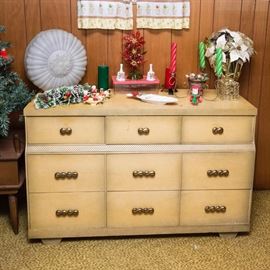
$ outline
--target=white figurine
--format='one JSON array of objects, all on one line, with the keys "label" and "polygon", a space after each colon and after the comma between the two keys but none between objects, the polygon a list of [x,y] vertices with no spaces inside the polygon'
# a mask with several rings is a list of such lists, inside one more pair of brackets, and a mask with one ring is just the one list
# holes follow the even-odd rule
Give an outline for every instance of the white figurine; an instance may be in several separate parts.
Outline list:
[{"label": "white figurine", "polygon": [[125,81],[125,72],[123,70],[123,64],[120,64],[120,69],[117,73],[117,75],[116,80],[119,81]]},{"label": "white figurine", "polygon": [[153,66],[151,63],[150,66],[149,70],[147,74],[147,78],[145,78],[149,81],[154,81],[155,79],[155,72],[153,70]]}]

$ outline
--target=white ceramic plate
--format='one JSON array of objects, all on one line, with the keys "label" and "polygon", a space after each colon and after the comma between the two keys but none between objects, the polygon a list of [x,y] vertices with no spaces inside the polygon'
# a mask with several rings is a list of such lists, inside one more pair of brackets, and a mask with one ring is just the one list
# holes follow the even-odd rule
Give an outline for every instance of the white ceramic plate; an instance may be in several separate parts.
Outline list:
[{"label": "white ceramic plate", "polygon": [[127,94],[128,97],[135,97],[145,102],[156,104],[162,104],[177,103],[178,100],[176,98],[172,97],[165,96],[154,94],[144,94],[136,96],[134,96],[131,94]]}]

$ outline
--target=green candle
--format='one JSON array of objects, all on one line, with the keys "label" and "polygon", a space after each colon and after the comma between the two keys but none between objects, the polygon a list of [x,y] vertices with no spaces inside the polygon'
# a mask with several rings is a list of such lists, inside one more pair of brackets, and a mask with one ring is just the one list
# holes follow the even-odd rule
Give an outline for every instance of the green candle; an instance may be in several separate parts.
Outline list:
[{"label": "green candle", "polygon": [[199,45],[199,64],[201,69],[204,70],[206,66],[205,59],[205,44],[202,42],[200,42]]},{"label": "green candle", "polygon": [[99,65],[98,68],[98,87],[99,89],[104,88],[102,89],[107,90],[109,87],[109,67],[106,65]]},{"label": "green candle", "polygon": [[216,58],[215,62],[216,68],[215,66],[216,70],[215,71],[218,78],[222,78],[221,77],[223,73],[222,65],[223,55],[222,50],[221,48],[217,48],[216,51]]}]

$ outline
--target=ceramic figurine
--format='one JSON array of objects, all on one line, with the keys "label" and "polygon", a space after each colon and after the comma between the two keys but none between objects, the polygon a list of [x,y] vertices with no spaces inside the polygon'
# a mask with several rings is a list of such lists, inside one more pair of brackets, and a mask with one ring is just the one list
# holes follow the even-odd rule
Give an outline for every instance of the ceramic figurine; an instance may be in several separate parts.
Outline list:
[{"label": "ceramic figurine", "polygon": [[117,73],[117,75],[116,80],[119,81],[125,81],[125,72],[123,70],[123,64],[120,64],[120,69]]},{"label": "ceramic figurine", "polygon": [[147,78],[145,78],[149,81],[154,81],[155,79],[155,72],[153,70],[153,66],[151,63],[150,66],[149,70],[147,74]]},{"label": "ceramic figurine", "polygon": [[202,102],[202,98],[200,92],[200,86],[198,85],[192,85],[191,90],[190,102],[194,105],[198,105],[198,103]]}]

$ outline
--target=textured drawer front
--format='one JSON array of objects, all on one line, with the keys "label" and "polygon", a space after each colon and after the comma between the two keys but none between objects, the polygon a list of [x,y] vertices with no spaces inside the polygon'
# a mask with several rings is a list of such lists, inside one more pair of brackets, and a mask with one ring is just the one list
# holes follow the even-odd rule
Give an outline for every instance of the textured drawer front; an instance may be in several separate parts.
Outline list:
[{"label": "textured drawer front", "polygon": [[[251,194],[251,190],[222,190],[218,191],[181,191],[181,196],[180,225],[212,225],[245,224],[249,223],[250,204]],[[216,210],[219,205],[219,207],[226,206],[226,212],[219,212]],[[214,207],[215,211],[207,213],[206,214],[205,207]]]},{"label": "textured drawer front", "polygon": [[[104,202],[105,200],[103,192],[86,192],[84,193],[48,193],[30,194],[29,200],[30,220],[30,225],[31,229],[50,228],[54,228],[57,230],[74,229],[78,226],[81,227],[105,227],[105,211]],[[78,216],[70,215],[72,216],[56,216],[56,210],[64,211],[62,210],[78,210]]]},{"label": "textured drawer front", "polygon": [[176,190],[180,188],[181,170],[181,154],[116,154],[107,156],[107,190],[112,190]]},{"label": "textured drawer front", "polygon": [[248,189],[252,187],[254,168],[254,164],[255,152],[241,152],[239,153],[187,153],[183,154],[182,183],[182,190],[195,189]]},{"label": "textured drawer front", "polygon": [[[29,192],[56,192],[79,191],[104,191],[105,171],[105,157],[102,155],[28,155],[27,158],[28,169],[27,173],[28,177],[28,188]],[[67,175],[59,178],[59,173],[64,173]],[[72,173],[71,176],[67,173]]]},{"label": "textured drawer front", "polygon": [[[156,226],[177,226],[179,223],[179,192],[175,191],[146,191],[142,192],[108,192],[107,199],[107,227],[133,227]],[[154,213],[150,214],[140,213],[142,214],[133,214],[131,210],[136,209],[144,208],[148,209],[154,209]]]},{"label": "textured drawer front", "polygon": [[[75,143],[84,144],[84,143],[93,144],[104,143],[104,117],[27,117],[27,138],[29,144],[41,143],[48,144],[52,143],[61,144]],[[72,131],[70,135],[66,134],[67,129],[71,129]],[[61,132],[65,134],[61,135]]]},{"label": "textured drawer front", "polygon": [[182,120],[182,143],[185,144],[193,143],[212,144],[218,144],[229,143],[234,144],[249,143],[253,142],[254,138],[254,117],[244,116],[223,116],[184,116]]},{"label": "textured drawer front", "polygon": [[180,124],[181,118],[176,116],[126,116],[120,117],[114,116],[112,117],[106,117],[106,143],[109,144],[173,144],[180,143]]}]

